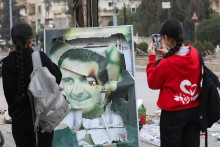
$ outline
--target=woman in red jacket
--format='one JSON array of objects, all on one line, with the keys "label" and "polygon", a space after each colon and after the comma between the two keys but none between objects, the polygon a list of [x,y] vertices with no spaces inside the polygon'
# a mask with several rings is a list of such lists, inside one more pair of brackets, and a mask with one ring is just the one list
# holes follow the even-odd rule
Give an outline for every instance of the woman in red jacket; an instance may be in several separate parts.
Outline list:
[{"label": "woman in red jacket", "polygon": [[[162,39],[163,44],[162,49],[158,49],[158,52],[164,56],[161,60],[156,61],[156,53],[153,44],[151,43],[148,48],[149,62],[146,69],[147,77],[148,84],[151,89],[160,89],[160,92],[157,104],[162,110],[160,122],[161,147],[199,147],[200,141],[199,111],[198,108],[200,104],[200,100],[199,96],[201,89],[200,83],[201,79],[201,68],[199,60],[199,55],[196,49],[189,44],[184,45],[183,41],[184,41],[183,27],[179,21],[175,19],[167,19],[162,25],[160,32]],[[168,51],[166,47],[170,49]]]}]

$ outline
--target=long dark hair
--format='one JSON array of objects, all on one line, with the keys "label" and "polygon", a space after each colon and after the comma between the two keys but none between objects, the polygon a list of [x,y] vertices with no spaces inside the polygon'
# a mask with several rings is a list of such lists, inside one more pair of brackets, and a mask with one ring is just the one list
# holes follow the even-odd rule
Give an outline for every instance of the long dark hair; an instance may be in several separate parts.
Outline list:
[{"label": "long dark hair", "polygon": [[25,45],[27,42],[32,36],[32,31],[31,27],[27,24],[23,23],[19,23],[21,24],[14,25],[11,30],[11,35],[14,46],[15,44],[16,51],[15,49],[16,57],[16,62],[18,74],[17,80],[18,78],[18,94],[20,94],[24,95],[26,92],[26,87],[24,79],[24,73],[23,54],[23,50],[25,47]]},{"label": "long dark hair", "polygon": [[[167,37],[175,39],[176,43],[176,46],[170,49],[169,52],[162,58],[166,58],[171,56],[177,52],[177,50],[178,52],[181,46],[184,41],[184,37],[183,28],[181,24],[178,20],[174,19],[169,19],[167,20],[162,24],[160,32],[161,36],[165,36],[166,35]],[[156,65],[161,61],[159,60],[154,64]]]}]

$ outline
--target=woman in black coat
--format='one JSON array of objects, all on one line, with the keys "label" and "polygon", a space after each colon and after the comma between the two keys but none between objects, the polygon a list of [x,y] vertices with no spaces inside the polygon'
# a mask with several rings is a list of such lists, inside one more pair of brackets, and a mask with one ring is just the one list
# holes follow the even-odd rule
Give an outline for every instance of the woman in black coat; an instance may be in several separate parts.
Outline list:
[{"label": "woman in black coat", "polygon": [[[26,24],[18,24],[13,26],[11,30],[11,35],[13,43],[16,49],[10,53],[3,61],[2,73],[3,81],[3,88],[6,100],[8,104],[9,114],[12,119],[12,133],[17,147],[35,147],[36,143],[34,130],[32,118],[31,107],[29,99],[27,92],[27,88],[30,82],[30,75],[33,70],[32,59],[31,55],[33,51],[32,46],[32,30],[30,26]],[[44,52],[40,52],[41,59],[42,61],[42,65],[47,67],[52,74],[56,77],[56,81],[59,85],[62,76],[57,66],[48,58]],[[41,133],[39,130],[38,135],[38,147],[51,147],[52,145],[53,133]]]}]

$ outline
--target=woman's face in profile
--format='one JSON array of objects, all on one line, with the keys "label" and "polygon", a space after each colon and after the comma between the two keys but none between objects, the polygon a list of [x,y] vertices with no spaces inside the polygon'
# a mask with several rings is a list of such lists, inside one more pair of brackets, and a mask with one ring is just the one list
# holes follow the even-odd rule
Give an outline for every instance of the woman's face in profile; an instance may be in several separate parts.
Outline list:
[{"label": "woman's face in profile", "polygon": [[75,60],[71,60],[68,58],[63,61],[63,62],[61,66],[62,78],[62,84],[66,95],[73,109],[82,109],[82,113],[84,114],[93,111],[95,108],[100,106],[100,102],[101,96],[100,87],[98,83],[99,80],[97,76],[98,70],[98,65],[97,63],[93,61],[87,62],[82,62]]}]

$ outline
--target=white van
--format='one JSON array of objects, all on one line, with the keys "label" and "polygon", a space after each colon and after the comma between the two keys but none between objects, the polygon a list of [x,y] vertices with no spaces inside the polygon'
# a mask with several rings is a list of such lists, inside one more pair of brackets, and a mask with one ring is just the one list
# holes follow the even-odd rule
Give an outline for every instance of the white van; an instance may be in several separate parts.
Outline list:
[{"label": "white van", "polygon": [[6,43],[6,41],[2,39],[0,39],[0,45],[5,45]]}]

